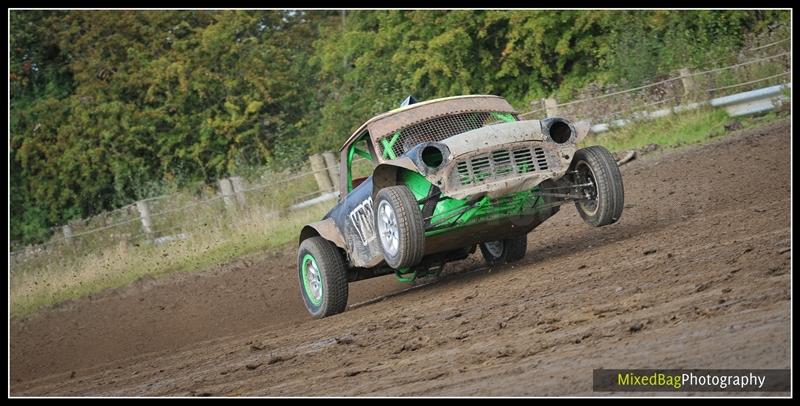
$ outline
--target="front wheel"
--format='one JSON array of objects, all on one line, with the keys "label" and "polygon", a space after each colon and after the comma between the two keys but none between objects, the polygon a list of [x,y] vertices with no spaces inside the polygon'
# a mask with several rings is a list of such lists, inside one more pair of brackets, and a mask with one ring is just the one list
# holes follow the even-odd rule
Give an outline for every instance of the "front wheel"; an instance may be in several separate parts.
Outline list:
[{"label": "front wheel", "polygon": [[375,224],[377,225],[378,239],[386,262],[391,268],[398,269],[411,267],[418,264],[422,260],[424,253],[424,228],[421,210],[412,192],[404,184],[381,189],[376,196]]},{"label": "front wheel", "polygon": [[496,265],[515,262],[520,260],[524,257],[527,250],[527,234],[522,235],[506,239],[481,243],[479,244],[481,252],[486,262],[490,265]]},{"label": "front wheel", "polygon": [[583,195],[575,204],[578,211],[585,222],[591,226],[598,227],[612,224],[619,220],[623,211],[624,201],[624,193],[622,177],[615,160],[609,151],[599,145],[576,150],[571,166],[571,171],[574,175],[575,184],[580,185],[579,189]]},{"label": "front wheel", "polygon": [[322,318],[343,312],[346,307],[348,295],[348,286],[345,263],[341,253],[335,245],[321,237],[317,236],[304,240],[301,244],[298,251],[298,272],[301,294],[307,309],[314,318]]}]

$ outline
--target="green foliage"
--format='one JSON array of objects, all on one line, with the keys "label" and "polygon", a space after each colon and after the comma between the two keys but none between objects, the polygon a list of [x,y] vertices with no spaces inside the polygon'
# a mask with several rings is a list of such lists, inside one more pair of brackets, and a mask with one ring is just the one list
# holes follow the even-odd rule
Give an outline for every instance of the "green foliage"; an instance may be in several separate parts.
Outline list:
[{"label": "green foliage", "polygon": [[746,34],[765,32],[789,21],[788,11],[349,11],[344,17],[337,11],[58,11],[11,10],[9,39],[11,238],[26,243],[43,241],[53,227],[78,217],[86,217],[139,199],[237,174],[250,175],[265,166],[272,169],[296,168],[309,153],[338,148],[355,127],[374,115],[395,108],[409,93],[421,100],[470,93],[501,94],[523,111],[531,100],[555,94],[564,100],[591,82],[637,84],[680,67],[713,65],[732,54]]},{"label": "green foliage", "polygon": [[727,62],[726,60],[735,55],[731,50],[740,48],[744,37],[741,32],[754,22],[756,17],[752,11],[733,11],[722,13],[716,11],[704,10],[700,11],[655,11],[646,13],[630,11],[624,12],[617,16],[616,24],[626,29],[614,30],[609,39],[612,50],[604,61],[603,68],[611,73],[610,80],[624,85],[637,86],[662,75],[667,75],[679,68],[686,67],[705,68]]}]

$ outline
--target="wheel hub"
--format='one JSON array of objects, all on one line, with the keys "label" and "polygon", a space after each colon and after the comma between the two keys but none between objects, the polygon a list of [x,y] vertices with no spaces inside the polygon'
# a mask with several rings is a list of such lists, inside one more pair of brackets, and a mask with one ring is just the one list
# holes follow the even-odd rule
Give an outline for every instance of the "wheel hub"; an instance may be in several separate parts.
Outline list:
[{"label": "wheel hub", "polygon": [[597,190],[596,183],[594,179],[594,175],[589,165],[584,162],[580,162],[576,169],[577,169],[576,180],[575,184],[584,184],[587,186],[583,186],[579,189],[583,196],[579,203],[586,213],[592,214],[597,211]]},{"label": "wheel hub", "polygon": [[307,288],[307,292],[314,303],[318,303],[322,297],[322,284],[320,272],[314,260],[310,258],[307,258],[304,264],[304,274]]},{"label": "wheel hub", "polygon": [[497,240],[499,241],[495,241],[485,242],[484,246],[489,253],[494,257],[497,258],[501,257],[503,253],[504,245],[503,241]]},{"label": "wheel hub", "polygon": [[381,201],[378,208],[378,230],[382,246],[385,252],[390,255],[393,256],[397,254],[399,250],[399,232],[396,214],[392,206],[386,201]]}]

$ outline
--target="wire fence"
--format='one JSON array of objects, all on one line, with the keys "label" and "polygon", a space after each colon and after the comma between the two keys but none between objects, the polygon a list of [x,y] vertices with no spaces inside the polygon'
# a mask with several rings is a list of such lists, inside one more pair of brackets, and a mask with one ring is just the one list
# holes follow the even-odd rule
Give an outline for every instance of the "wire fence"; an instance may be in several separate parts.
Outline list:
[{"label": "wire fence", "polygon": [[791,79],[791,48],[790,38],[784,38],[773,42],[744,49],[737,54],[737,60],[725,66],[704,70],[681,69],[673,75],[650,83],[622,90],[590,84],[575,100],[560,102],[552,98],[537,100],[531,103],[532,110],[519,115],[524,118],[558,116],[573,120],[587,120],[593,122],[605,122],[633,115],[654,107],[663,108],[672,107],[754,89],[754,88],[786,83]]},{"label": "wire fence", "polygon": [[[66,225],[52,228],[53,236],[46,243],[23,247],[10,253],[12,260],[18,261],[50,253],[54,250],[89,251],[124,243],[158,242],[160,238],[169,240],[171,235],[186,235],[200,229],[221,229],[232,223],[235,217],[246,215],[277,216],[291,209],[293,205],[315,197],[336,192],[336,179],[331,179],[332,188],[320,189],[316,177],[319,173],[328,176],[339,168],[337,164],[311,170],[306,165],[300,173],[270,173],[250,182],[240,179],[241,188],[226,196],[217,184],[203,185],[198,193],[192,194],[186,192],[152,197],[89,218],[75,220]],[[371,166],[368,160],[358,157],[353,160],[353,177],[368,176]],[[147,204],[147,217],[150,223],[149,230],[144,230],[143,215],[140,204]]]},{"label": "wire fence", "polygon": [[[151,197],[90,218],[72,221],[67,225],[51,229],[53,236],[44,244],[22,247],[12,243],[13,252],[9,252],[14,262],[48,253],[55,249],[68,249],[74,251],[87,251],[122,243],[129,244],[158,241],[192,233],[204,228],[224,228],[235,217],[244,214],[262,216],[277,216],[301,202],[336,192],[338,164],[334,159],[326,166],[313,169],[307,164],[297,173],[267,173],[249,182],[240,178],[234,182],[233,193],[226,193],[221,183],[231,181],[226,179],[196,188],[193,193],[185,192]],[[738,54],[741,60],[726,66],[700,71],[683,69],[674,76],[624,90],[591,86],[575,100],[560,103],[553,99],[535,101],[532,110],[519,115],[523,118],[537,118],[556,115],[573,120],[585,120],[601,122],[656,108],[672,107],[747,90],[752,87],[788,82],[791,75],[791,55],[790,42],[787,38],[745,49]],[[353,177],[370,175],[371,165],[366,159],[356,158],[353,164]],[[334,187],[322,188],[319,178],[326,175]]]}]

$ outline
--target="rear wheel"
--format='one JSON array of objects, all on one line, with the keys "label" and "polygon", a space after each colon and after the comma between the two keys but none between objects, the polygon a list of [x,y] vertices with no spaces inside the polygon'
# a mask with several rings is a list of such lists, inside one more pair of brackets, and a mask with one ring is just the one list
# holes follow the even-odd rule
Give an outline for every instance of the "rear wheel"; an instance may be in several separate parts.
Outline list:
[{"label": "rear wheel", "polygon": [[518,236],[507,239],[481,243],[479,246],[482,254],[486,262],[490,265],[496,265],[515,262],[520,260],[524,257],[527,250],[527,235],[523,234]]},{"label": "rear wheel", "polygon": [[422,260],[424,253],[424,228],[421,211],[414,195],[404,184],[381,189],[376,196],[375,222],[379,236],[379,242],[387,264],[394,269],[408,268],[418,264]]},{"label": "rear wheel", "polygon": [[574,175],[576,184],[581,185],[580,190],[584,197],[575,202],[577,210],[586,223],[595,227],[603,226],[615,223],[621,216],[624,205],[624,192],[622,178],[619,168],[610,152],[601,146],[591,146],[576,151],[571,165],[571,169]]},{"label": "rear wheel", "polygon": [[338,248],[331,242],[318,236],[304,240],[301,244],[298,251],[298,272],[301,294],[307,309],[314,318],[322,318],[343,312],[346,308],[348,293],[348,287],[345,262]]}]

